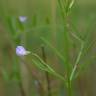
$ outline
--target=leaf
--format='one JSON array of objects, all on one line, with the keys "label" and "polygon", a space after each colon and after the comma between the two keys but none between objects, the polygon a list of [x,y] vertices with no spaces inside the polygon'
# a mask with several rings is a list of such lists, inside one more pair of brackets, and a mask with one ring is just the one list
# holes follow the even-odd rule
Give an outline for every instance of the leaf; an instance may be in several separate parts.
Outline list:
[{"label": "leaf", "polygon": [[84,44],[82,42],[80,50],[77,57],[76,61],[71,73],[70,77],[70,81],[73,79],[76,72],[76,70],[81,58],[84,46]]},{"label": "leaf", "polygon": [[65,78],[57,73],[58,72],[55,72],[53,68],[52,68],[46,63],[37,55],[33,53],[32,56],[33,56],[32,60],[35,65],[41,70],[46,71],[51,74],[55,76],[64,81],[65,81]]},{"label": "leaf", "polygon": [[47,46],[51,48],[58,57],[62,60],[64,65],[66,66],[66,62],[65,64],[66,60],[65,61],[64,56],[54,47],[46,40],[42,37],[41,38],[41,39]]}]

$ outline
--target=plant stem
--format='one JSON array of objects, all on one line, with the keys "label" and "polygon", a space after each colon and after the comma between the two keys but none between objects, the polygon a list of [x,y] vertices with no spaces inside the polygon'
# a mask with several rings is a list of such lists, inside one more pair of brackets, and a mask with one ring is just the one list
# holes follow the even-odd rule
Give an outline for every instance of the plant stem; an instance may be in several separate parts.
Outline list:
[{"label": "plant stem", "polygon": [[[38,77],[37,77],[35,72],[34,71],[30,71],[32,70],[30,66],[27,66],[30,64],[27,64],[27,63],[22,57],[21,60],[26,67],[28,71],[29,71],[36,82],[35,87],[36,85],[37,92],[40,96],[44,96],[44,90],[41,83],[38,79]],[[24,87],[20,84],[19,84],[21,89],[23,88]],[[21,90],[22,93],[22,94],[25,93]],[[22,95],[22,96],[26,96],[24,95]]]},{"label": "plant stem", "polygon": [[72,96],[72,82],[70,81],[70,77],[68,80],[68,96]]},{"label": "plant stem", "polygon": [[18,84],[19,84],[20,92],[21,92],[21,96],[26,96],[26,92],[24,90],[23,85],[21,80]]},{"label": "plant stem", "polygon": [[[50,80],[48,72],[45,72],[47,83],[47,88],[48,96],[52,96],[51,91]],[[46,59],[46,56],[44,46],[42,46],[42,57],[45,63],[46,61],[47,63]]]}]

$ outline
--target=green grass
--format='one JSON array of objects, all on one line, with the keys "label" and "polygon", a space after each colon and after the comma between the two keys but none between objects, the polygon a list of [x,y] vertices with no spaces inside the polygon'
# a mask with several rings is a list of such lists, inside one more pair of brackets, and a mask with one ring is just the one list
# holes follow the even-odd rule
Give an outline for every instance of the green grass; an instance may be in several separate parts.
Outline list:
[{"label": "green grass", "polygon": [[[2,55],[0,59],[2,61],[1,66],[3,77],[4,82],[6,90],[7,90],[7,88],[11,89],[12,87],[13,93],[9,89],[7,93],[7,91],[4,90],[7,96],[11,96],[13,94],[20,94],[23,96],[38,96],[35,94],[39,94],[41,96],[47,96],[48,89],[48,85],[50,82],[51,86],[49,90],[51,89],[51,95],[48,96],[77,96],[76,94],[80,95],[85,93],[78,93],[74,88],[78,85],[78,90],[82,91],[79,89],[79,85],[75,81],[75,85],[74,82],[76,79],[78,82],[78,77],[84,75],[84,72],[88,73],[87,69],[88,70],[91,70],[90,66],[94,65],[95,59],[96,58],[95,53],[95,30],[96,13],[95,10],[96,10],[95,3],[91,5],[93,3],[87,3],[86,1],[86,6],[84,5],[85,3],[80,3],[83,1],[65,0],[52,0],[54,1],[42,0],[16,0],[0,0],[0,16],[1,20],[0,27],[1,32],[2,32],[0,36],[0,52]],[[33,55],[25,56],[24,58],[20,58],[16,56],[15,51],[15,47],[18,45],[23,45],[25,48],[33,53]],[[24,15],[28,17],[27,21],[24,24],[19,21],[18,16],[22,16],[20,15]],[[47,58],[46,62],[43,61],[42,52],[41,48],[43,44],[45,49],[45,53]],[[48,84],[46,76],[46,72],[48,72],[49,78],[49,82]],[[86,91],[87,95],[89,93],[88,89],[92,89],[91,88],[87,88],[87,93]],[[15,82],[15,85],[17,89],[15,89],[14,84],[11,82]],[[35,84],[35,80],[36,81],[40,82]],[[54,82],[56,82],[56,85],[54,85]],[[22,59],[24,60],[22,63]],[[11,84],[10,86],[7,84]],[[61,91],[64,90],[64,92]]]}]

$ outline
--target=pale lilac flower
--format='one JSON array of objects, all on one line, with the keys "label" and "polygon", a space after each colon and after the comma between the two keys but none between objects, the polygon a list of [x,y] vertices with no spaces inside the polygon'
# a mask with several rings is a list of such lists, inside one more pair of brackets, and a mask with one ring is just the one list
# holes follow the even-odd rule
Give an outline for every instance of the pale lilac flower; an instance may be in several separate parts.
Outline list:
[{"label": "pale lilac flower", "polygon": [[24,56],[29,54],[30,52],[31,51],[27,51],[23,46],[17,46],[16,49],[16,55],[19,56]]},{"label": "pale lilac flower", "polygon": [[20,23],[21,22],[25,22],[27,19],[27,17],[25,16],[19,16]]}]

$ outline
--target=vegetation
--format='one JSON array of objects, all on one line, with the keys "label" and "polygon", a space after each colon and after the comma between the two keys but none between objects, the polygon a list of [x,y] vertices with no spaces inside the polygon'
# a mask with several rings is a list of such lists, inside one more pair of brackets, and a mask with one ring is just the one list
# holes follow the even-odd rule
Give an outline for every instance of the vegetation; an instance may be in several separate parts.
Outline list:
[{"label": "vegetation", "polygon": [[1,33],[0,40],[0,48],[1,58],[0,56],[1,64],[1,72],[2,78],[1,83],[3,80],[4,87],[2,95],[5,94],[5,96],[12,96],[16,94],[15,96],[21,95],[22,96],[91,96],[95,96],[96,93],[92,93],[89,87],[84,89],[81,89],[85,86],[80,85],[82,81],[82,77],[86,74],[91,74],[90,70],[94,70],[90,67],[95,65],[95,40],[96,42],[95,35],[95,22],[96,18],[95,7],[95,3],[90,3],[90,1],[84,3],[84,1],[70,0],[49,0],[51,1],[45,0],[23,0],[25,1],[19,0],[12,0],[8,1],[4,0],[0,0],[0,12],[1,24],[0,29]]}]

